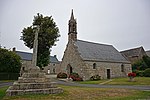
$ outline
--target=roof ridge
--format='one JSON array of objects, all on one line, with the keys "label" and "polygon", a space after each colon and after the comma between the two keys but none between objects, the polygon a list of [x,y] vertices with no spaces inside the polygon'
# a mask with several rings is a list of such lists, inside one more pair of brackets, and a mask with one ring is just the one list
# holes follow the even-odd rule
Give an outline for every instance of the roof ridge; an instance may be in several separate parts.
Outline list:
[{"label": "roof ridge", "polygon": [[133,48],[121,51],[119,52],[125,52],[138,49],[144,48],[141,46],[139,47]]},{"label": "roof ridge", "polygon": [[93,44],[102,45],[108,46],[112,46],[113,45],[107,44],[97,43],[89,41],[81,40],[77,39],[77,41],[85,42]]},{"label": "roof ridge", "polygon": [[15,51],[17,52],[24,53],[31,54],[33,53],[27,52],[19,51]]}]

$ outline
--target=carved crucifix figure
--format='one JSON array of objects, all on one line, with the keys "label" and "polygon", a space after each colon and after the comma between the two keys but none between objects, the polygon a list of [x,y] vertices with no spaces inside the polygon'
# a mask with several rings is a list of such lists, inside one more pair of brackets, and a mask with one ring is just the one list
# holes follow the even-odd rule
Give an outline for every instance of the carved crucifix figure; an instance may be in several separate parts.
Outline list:
[{"label": "carved crucifix figure", "polygon": [[40,29],[39,25],[37,25],[37,30],[36,28],[34,40],[33,49],[32,62],[32,67],[36,67],[37,62],[37,58],[38,44],[38,33]]}]

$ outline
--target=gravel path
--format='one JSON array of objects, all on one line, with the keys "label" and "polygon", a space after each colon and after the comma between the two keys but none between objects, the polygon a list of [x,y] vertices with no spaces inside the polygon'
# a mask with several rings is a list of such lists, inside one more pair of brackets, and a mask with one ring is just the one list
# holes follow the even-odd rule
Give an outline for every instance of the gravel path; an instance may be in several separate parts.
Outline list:
[{"label": "gravel path", "polygon": [[129,85],[131,86],[127,85],[108,85],[94,84],[82,84],[74,82],[68,82],[62,81],[58,80],[60,81],[56,81],[58,85],[59,84],[69,86],[76,86],[87,87],[100,88],[119,88],[132,89],[141,90],[146,91],[150,91],[150,86],[133,86]]},{"label": "gravel path", "polygon": [[10,86],[14,83],[12,82],[0,82],[0,87],[9,86]]},{"label": "gravel path", "polygon": [[[146,91],[150,91],[150,86],[133,86],[129,85],[131,86],[127,85],[108,85],[94,84],[82,84],[75,82],[69,82],[58,80],[54,81],[58,83],[57,84],[69,86],[77,86],[86,87],[101,88],[118,88],[133,89]],[[10,86],[14,83],[12,82],[0,82],[0,87],[9,86]]]}]

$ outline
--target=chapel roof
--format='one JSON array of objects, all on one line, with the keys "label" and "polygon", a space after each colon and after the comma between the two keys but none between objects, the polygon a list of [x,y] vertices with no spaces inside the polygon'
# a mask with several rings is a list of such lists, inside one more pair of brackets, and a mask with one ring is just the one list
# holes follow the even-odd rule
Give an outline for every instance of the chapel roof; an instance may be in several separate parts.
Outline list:
[{"label": "chapel roof", "polygon": [[127,50],[119,52],[121,53],[128,57],[133,57],[137,56],[137,58],[140,54],[142,50],[144,50],[142,46],[140,47],[139,47]]},{"label": "chapel roof", "polygon": [[122,62],[131,63],[124,57],[123,57],[121,53],[120,53],[111,45],[102,44],[90,42],[81,40],[77,40],[76,42],[75,40],[75,46],[76,44],[79,53],[83,60],[86,60],[99,61],[115,62]]},{"label": "chapel roof", "polygon": [[149,56],[150,58],[150,50],[146,51],[147,56]]},{"label": "chapel roof", "polygon": [[[17,55],[18,54],[21,58],[23,60],[31,61],[32,59],[32,53],[25,52],[19,51],[15,51]],[[59,63],[58,59],[54,56],[50,56],[50,63]]]}]

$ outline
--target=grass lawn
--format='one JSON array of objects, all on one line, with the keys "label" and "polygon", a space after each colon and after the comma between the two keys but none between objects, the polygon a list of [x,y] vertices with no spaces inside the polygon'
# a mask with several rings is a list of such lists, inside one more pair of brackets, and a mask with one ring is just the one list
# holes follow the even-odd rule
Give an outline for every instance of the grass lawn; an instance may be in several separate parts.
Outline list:
[{"label": "grass lawn", "polygon": [[118,78],[114,79],[106,84],[117,85],[150,85],[150,77],[135,77],[133,82],[131,82],[130,83],[129,78]]},{"label": "grass lawn", "polygon": [[[150,99],[150,91],[143,91],[124,89],[113,89],[95,88],[79,87],[69,86],[65,86],[59,85],[60,88],[61,86],[64,90],[64,92],[60,94],[56,94],[42,95],[32,95],[16,96],[10,97],[6,96],[2,99],[4,100],[129,100],[146,99],[144,100]],[[4,94],[7,87],[3,87],[5,88],[0,88],[1,93]],[[1,100],[2,98],[4,96],[1,96]]]},{"label": "grass lawn", "polygon": [[[129,78],[120,78],[112,79],[112,81],[110,81],[104,84],[117,85],[150,85],[150,77],[135,77],[133,82],[131,82],[130,83]],[[79,82],[82,84],[100,84],[105,82],[109,80],[100,80],[98,81],[87,81]]]},{"label": "grass lawn", "polygon": [[9,86],[0,88],[0,100],[2,100],[2,99],[5,95],[5,91],[6,91],[8,87]]}]

